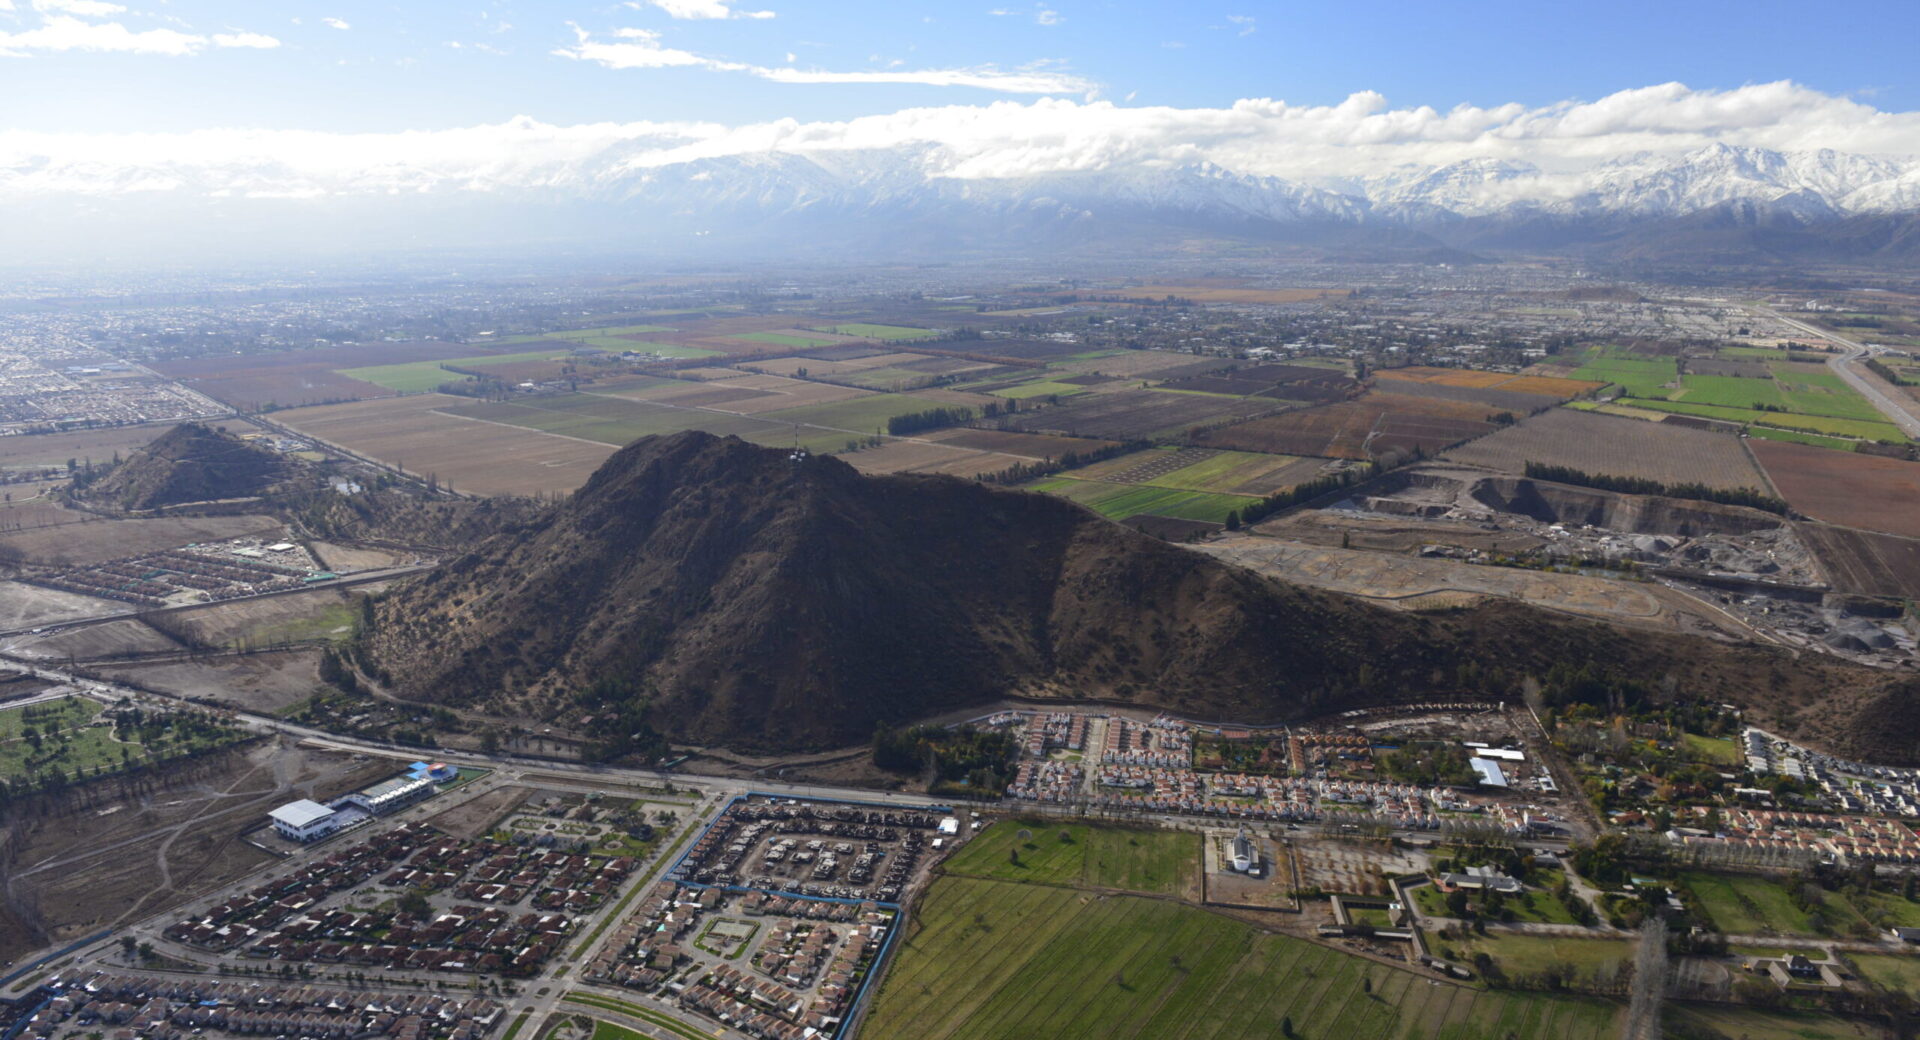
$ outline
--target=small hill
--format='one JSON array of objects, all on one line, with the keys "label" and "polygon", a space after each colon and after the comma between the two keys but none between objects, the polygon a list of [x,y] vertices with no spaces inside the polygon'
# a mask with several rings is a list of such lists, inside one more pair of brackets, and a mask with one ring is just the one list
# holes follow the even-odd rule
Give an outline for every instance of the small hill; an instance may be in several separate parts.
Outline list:
[{"label": "small hill", "polygon": [[1523,677],[1588,667],[1663,691],[1794,710],[1824,697],[1821,723],[1849,733],[1850,703],[1883,709],[1912,700],[1881,674],[1820,657],[1607,627],[1507,603],[1440,616],[1393,612],[1331,593],[1288,585],[1142,535],[1059,499],[930,475],[862,476],[846,464],[692,432],[644,439],[615,454],[572,498],[384,597],[362,649],[399,695],[580,727],[583,717],[636,716],[679,741],[766,751],[863,742],[877,727],[1009,697],[1135,703],[1199,717],[1269,723],[1367,704],[1496,693],[1511,697]]},{"label": "small hill", "polygon": [[248,442],[226,431],[195,423],[176,426],[110,469],[88,480],[75,491],[85,500],[123,510],[136,511],[181,504],[255,496],[294,475],[296,464],[270,449]]}]

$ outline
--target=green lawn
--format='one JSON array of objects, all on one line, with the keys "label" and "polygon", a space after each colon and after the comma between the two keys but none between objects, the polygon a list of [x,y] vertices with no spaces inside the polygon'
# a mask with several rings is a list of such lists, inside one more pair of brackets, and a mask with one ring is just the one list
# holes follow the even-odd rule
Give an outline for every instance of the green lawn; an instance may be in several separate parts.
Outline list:
[{"label": "green lawn", "polygon": [[1460,961],[1468,961],[1475,952],[1486,952],[1506,974],[1536,973],[1556,963],[1573,965],[1576,977],[1610,977],[1618,965],[1632,962],[1635,950],[1632,943],[1611,939],[1491,933],[1460,940],[1446,941],[1434,940],[1436,947],[1451,947]]},{"label": "green lawn", "polygon": [[948,876],[931,887],[874,1000],[866,1032],[925,1040],[1082,1040],[1191,1040],[1279,1036],[1282,1021],[1305,1038],[1369,1037],[1384,1040],[1476,1040],[1487,1037],[1599,1040],[1617,1032],[1617,1004],[1489,991],[1445,983],[1174,902]]},{"label": "green lawn", "polygon": [[338,370],[339,374],[402,392],[422,392],[432,390],[444,383],[459,381],[468,377],[460,373],[449,371],[444,366],[482,368],[492,365],[566,357],[571,347],[511,354],[481,355],[430,362],[418,362],[353,368]]},{"label": "green lawn", "polygon": [[1201,851],[1198,836],[1184,832],[1003,819],[972,839],[945,867],[950,874],[992,879],[1178,895],[1193,885],[1199,869]]},{"label": "green lawn", "polygon": [[[1766,934],[1814,935],[1806,913],[1798,909],[1781,883],[1760,877],[1690,873],[1681,877],[1700,904],[1700,908],[1722,933],[1739,935]],[[1829,920],[1834,928],[1843,928],[1856,914],[1831,893],[1826,895]]]},{"label": "green lawn", "polygon": [[192,729],[189,716],[168,714],[152,715],[146,731],[128,731],[128,740],[117,739],[113,726],[89,725],[104,709],[100,703],[84,697],[68,697],[0,711],[0,779],[37,775],[48,776],[56,769],[69,778],[117,773],[128,762],[140,762],[150,753],[163,758],[230,741],[234,734],[209,728]]},{"label": "green lawn", "polygon": [[325,640],[339,642],[351,638],[360,619],[360,611],[349,603],[330,603],[308,616],[256,627],[231,642],[236,646],[265,646],[281,643]]},{"label": "green lawn", "polygon": [[914,340],[936,338],[940,333],[933,330],[900,326],[866,323],[845,323],[828,326],[817,331],[828,331],[842,335],[885,340]]},{"label": "green lawn", "polygon": [[606,1021],[596,1020],[591,1040],[646,1040],[641,1034],[634,1030]]},{"label": "green lawn", "polygon": [[1851,961],[1862,976],[1888,989],[1908,993],[1920,991],[1920,954],[1848,954],[1847,959]]},{"label": "green lawn", "polygon": [[1594,347],[1584,352],[1581,365],[1571,374],[1571,378],[1606,382],[1618,385],[1634,397],[1658,397],[1667,394],[1664,385],[1677,379],[1677,362],[1670,358],[1651,358],[1614,347]]},{"label": "green lawn", "polygon": [[1120,519],[1141,514],[1224,523],[1227,514],[1259,501],[1257,497],[1197,492],[1171,488],[1081,480],[1069,477],[1052,477],[1026,485],[1024,489],[1048,492],[1081,503],[1109,518]]},{"label": "green lawn", "polygon": [[1692,756],[1699,760],[1719,765],[1736,766],[1743,762],[1743,755],[1738,745],[1731,739],[1713,738],[1691,733],[1683,733],[1683,745]]}]

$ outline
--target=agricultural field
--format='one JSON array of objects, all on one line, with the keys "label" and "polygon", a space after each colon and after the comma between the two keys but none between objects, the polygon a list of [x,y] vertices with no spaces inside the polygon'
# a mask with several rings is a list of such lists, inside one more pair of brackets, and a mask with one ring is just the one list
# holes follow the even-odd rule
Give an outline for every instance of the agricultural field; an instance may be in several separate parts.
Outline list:
[{"label": "agricultural field", "polygon": [[1375,374],[1380,380],[1417,382],[1426,384],[1484,390],[1502,390],[1512,393],[1551,396],[1564,400],[1597,390],[1605,384],[1601,381],[1542,376],[1532,376],[1464,369],[1412,366],[1404,368],[1378,370]]},{"label": "agricultural field", "polygon": [[1669,1002],[1662,1008],[1662,1022],[1668,1029],[1691,1028],[1691,1033],[1670,1032],[1669,1035],[1715,1035],[1753,1040],[1883,1040],[1888,1034],[1877,1026],[1863,1021],[1815,1012],[1773,1011],[1735,1005]]},{"label": "agricultural field", "polygon": [[1767,483],[1740,438],[1664,423],[1651,423],[1560,407],[1526,419],[1513,426],[1444,453],[1447,459],[1516,474],[1523,473],[1526,461],[1574,468],[1593,474],[1639,477],[1669,483],[1699,483],[1710,487],[1766,489]]},{"label": "agricultural field", "polygon": [[941,333],[934,330],[893,325],[869,323],[842,323],[815,330],[834,333],[838,335],[887,341],[921,340],[937,338]]},{"label": "agricultural field", "polygon": [[1481,404],[1374,391],[1359,399],[1288,412],[1201,432],[1195,442],[1213,447],[1284,454],[1364,460],[1391,452],[1410,453],[1417,450],[1431,454],[1496,428],[1485,420],[1497,410]]},{"label": "agricultural field", "polygon": [[[1436,952],[1444,958],[1464,963],[1480,952],[1488,954],[1499,971],[1509,976],[1540,973],[1555,965],[1571,966],[1576,978],[1609,981],[1628,968],[1634,959],[1633,943],[1614,939],[1517,934],[1508,932],[1474,936],[1457,940],[1435,940]],[[1551,900],[1550,896],[1541,893],[1542,900]]]},{"label": "agricultural field", "polygon": [[483,369],[491,365],[502,365],[567,357],[571,348],[563,344],[557,344],[546,350],[516,353],[465,356],[434,361],[402,363],[340,370],[340,375],[378,385],[395,391],[408,393],[428,391],[448,382],[457,382],[468,377],[452,368],[472,368]]},{"label": "agricultural field", "polygon": [[1781,495],[1797,511],[1829,523],[1909,537],[1920,537],[1920,464],[1858,453],[1838,453],[1796,444],[1756,440],[1750,445]]},{"label": "agricultural field", "polygon": [[[1097,374],[1126,379],[1156,379],[1177,378],[1166,373],[1193,366],[1194,360],[1191,355],[1163,351],[1143,350],[1132,350],[1116,353],[1100,352],[1086,357],[1071,357],[1055,361],[1054,367],[1060,370],[1085,374]],[[1214,363],[1209,367],[1220,368],[1221,363]]]},{"label": "agricultural field", "polygon": [[1291,456],[1194,448],[1164,447],[1143,450],[1065,472],[1061,476],[1082,480],[1092,480],[1222,494],[1266,496],[1319,476],[1325,461]]},{"label": "agricultural field", "polygon": [[974,1040],[1052,1036],[1178,1039],[1277,1036],[1284,1021],[1302,1038],[1361,1036],[1398,1040],[1476,1040],[1487,1037],[1599,1040],[1617,1033],[1618,1006],[1604,1002],[1480,990],[1434,979],[1172,902],[1131,897],[1101,897],[1060,887],[947,876],[930,889],[872,1005],[867,1026],[875,1035]]},{"label": "agricultural field", "polygon": [[1256,503],[1259,499],[1248,496],[1212,494],[1144,485],[1118,484],[1056,476],[1023,485],[1025,490],[1046,492],[1082,504],[1110,519],[1122,520],[1141,515],[1157,516],[1224,524],[1229,514]]},{"label": "agricultural field", "polygon": [[1068,452],[1085,452],[1113,446],[1114,442],[961,427],[925,433],[918,438],[979,450],[1004,453],[1034,459],[1056,458]]},{"label": "agricultural field", "polygon": [[1615,347],[1592,347],[1576,359],[1569,378],[1617,385],[1633,397],[1664,397],[1678,378],[1678,360],[1670,357],[1653,357]]},{"label": "agricultural field", "polygon": [[270,535],[277,538],[285,533],[285,526],[275,518],[259,515],[227,516],[173,516],[134,520],[103,519],[94,516],[80,522],[30,528],[0,535],[0,547],[16,552],[27,562],[58,566],[86,565],[179,547],[197,542],[222,541],[236,538]]},{"label": "agricultural field", "polygon": [[895,439],[878,446],[840,454],[840,458],[864,473],[910,473],[943,474],[967,478],[982,474],[1001,472],[1021,463],[1036,460],[1001,453],[969,449],[956,444]]},{"label": "agricultural field", "polygon": [[1762,424],[1817,434],[1828,434],[1856,439],[1902,441],[1907,440],[1892,423],[1763,410],[1681,401],[1633,398],[1632,407],[1719,420],[1735,424]]},{"label": "agricultural field", "polygon": [[433,394],[305,408],[279,413],[276,420],[302,433],[419,474],[432,474],[458,490],[485,495],[569,491],[579,486],[615,450],[607,444],[550,435],[504,423],[475,421],[435,409],[470,405],[469,399]]},{"label": "agricultural field", "polygon": [[[172,429],[174,424],[162,424],[83,430],[70,432],[0,437],[0,470],[12,471],[53,469],[64,475],[67,460],[73,460],[78,464],[109,461],[116,453],[123,456],[145,446]],[[242,420],[221,422],[236,432],[251,432],[253,427]],[[22,497],[18,485],[7,488],[17,498]]]},{"label": "agricultural field", "polygon": [[1859,531],[1816,523],[1796,523],[1793,527],[1827,572],[1830,583],[1841,592],[1920,599],[1920,540]]},{"label": "agricultural field", "polygon": [[731,338],[758,343],[764,343],[796,349],[806,349],[833,346],[846,341],[836,337],[806,336],[788,333],[772,332],[739,333]]},{"label": "agricultural field", "polygon": [[946,873],[988,879],[1183,896],[1196,893],[1201,851],[1199,836],[1193,833],[1141,828],[1107,827],[1018,818],[999,821],[982,832],[945,864]]},{"label": "agricultural field", "polygon": [[1131,390],[1083,396],[1056,407],[1016,413],[998,423],[1001,428],[1018,431],[1115,440],[1148,439],[1184,436],[1192,427],[1266,414],[1284,408],[1283,403],[1267,399],[1249,399],[1145,390]]},{"label": "agricultural field", "polygon": [[283,408],[388,396],[395,392],[383,386],[341,374],[341,370],[413,363],[433,363],[476,354],[485,348],[453,343],[419,342],[362,344],[239,357],[228,355],[154,362],[153,369],[193,389],[242,411],[253,411],[272,406]]},{"label": "agricultural field", "polygon": [[[1879,891],[1861,894],[1812,888],[1818,897],[1802,911],[1783,881],[1763,877],[1690,873],[1681,879],[1719,931],[1725,934],[1752,935],[1771,934],[1809,936],[1828,934],[1843,936],[1868,933],[1880,934],[1889,927],[1920,927],[1920,902],[1908,901],[1895,892]],[[1815,927],[1815,913],[1824,929]]]}]

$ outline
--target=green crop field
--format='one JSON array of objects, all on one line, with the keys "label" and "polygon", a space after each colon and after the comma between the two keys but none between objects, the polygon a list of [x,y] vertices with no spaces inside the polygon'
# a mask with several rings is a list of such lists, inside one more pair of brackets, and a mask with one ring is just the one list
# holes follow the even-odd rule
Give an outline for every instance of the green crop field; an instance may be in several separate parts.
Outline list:
[{"label": "green crop field", "polygon": [[875,394],[832,403],[805,406],[761,413],[759,418],[790,423],[797,422],[855,432],[861,434],[884,431],[888,420],[892,417],[951,406],[941,402],[899,394]]},{"label": "green crop field", "polygon": [[1145,481],[1154,486],[1207,492],[1226,493],[1296,461],[1297,457],[1292,456],[1223,450],[1210,458]]},{"label": "green crop field", "polygon": [[916,1040],[1143,1039],[1278,1037],[1284,1020],[1303,1038],[1374,1037],[1384,1040],[1476,1040],[1487,1037],[1599,1040],[1617,1033],[1618,1006],[1604,1002],[1482,990],[1451,984],[1173,902],[1126,896],[1102,896],[1059,887],[947,876],[930,889],[874,1000],[866,1029],[874,1036],[913,1036]]},{"label": "green crop field", "polygon": [[[1721,933],[1749,935],[1771,933],[1797,935],[1817,935],[1806,912],[1799,909],[1782,883],[1759,877],[1690,873],[1682,876],[1705,912]],[[1834,932],[1842,933],[1868,915],[1895,923],[1920,919],[1920,906],[1890,894],[1875,894],[1862,900],[1859,907],[1838,892],[1821,892],[1819,911]]]},{"label": "green crop field", "polygon": [[969,842],[945,867],[949,874],[995,879],[1178,895],[1195,886],[1202,853],[1198,836],[1183,832],[1051,823],[1047,821],[1006,820],[992,826]]},{"label": "green crop field", "polygon": [[720,435],[778,434],[789,428],[750,418],[700,410],[674,408],[596,395],[575,394],[525,399],[521,401],[452,406],[440,410],[449,414],[515,425],[550,433],[621,446],[645,436],[697,429]]},{"label": "green crop field", "polygon": [[1749,426],[1747,431],[1750,436],[1764,439],[1803,444],[1836,450],[1851,451],[1855,442],[1845,439],[1761,426]]},{"label": "green crop field", "polygon": [[1636,407],[1723,420],[1738,423],[1754,423],[1818,433],[1826,433],[1865,439],[1882,439],[1903,442],[1907,440],[1892,423],[1863,421],[1816,415],[1805,415],[1646,398],[1635,398],[1632,403]]},{"label": "green crop field", "polygon": [[566,357],[570,348],[556,348],[547,350],[519,353],[466,357],[434,362],[417,362],[354,368],[338,370],[338,374],[402,392],[422,392],[432,390],[442,384],[467,378],[463,374],[446,370],[445,366],[481,368],[491,365]]},{"label": "green crop field", "polygon": [[884,340],[912,340],[936,338],[940,333],[933,330],[909,327],[867,323],[843,323],[815,329],[843,335]]},{"label": "green crop field", "polygon": [[842,341],[837,339],[802,337],[770,332],[755,332],[736,335],[729,338],[765,343],[798,349],[807,349],[817,347],[831,346]]},{"label": "green crop field", "polygon": [[1172,488],[1081,480],[1069,477],[1052,477],[1024,485],[1024,489],[1048,492],[1080,503],[1111,519],[1121,519],[1142,514],[1220,523],[1225,521],[1228,513],[1241,509],[1260,500],[1251,496],[1205,493]]},{"label": "green crop field", "polygon": [[1577,379],[1593,380],[1617,384],[1634,397],[1658,397],[1668,393],[1664,385],[1677,379],[1677,362],[1670,358],[1651,358],[1612,347],[1594,347],[1584,352],[1582,363],[1569,377]]}]

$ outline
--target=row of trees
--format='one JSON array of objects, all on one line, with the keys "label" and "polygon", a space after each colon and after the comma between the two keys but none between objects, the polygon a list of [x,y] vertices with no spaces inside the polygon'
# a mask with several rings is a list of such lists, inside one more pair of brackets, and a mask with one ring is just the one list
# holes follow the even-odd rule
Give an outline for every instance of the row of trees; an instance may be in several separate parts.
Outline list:
[{"label": "row of trees", "polygon": [[887,432],[891,435],[900,436],[960,424],[971,420],[975,416],[974,408],[963,406],[930,409],[891,417],[887,422]]},{"label": "row of trees", "polygon": [[1753,488],[1722,489],[1694,483],[1666,483],[1645,478],[1590,473],[1571,467],[1527,461],[1524,467],[1525,476],[1532,479],[1582,486],[1620,493],[1697,500],[1752,508],[1780,515],[1787,515],[1788,504]]},{"label": "row of trees", "polygon": [[1229,513],[1226,519],[1227,530],[1238,530],[1242,525],[1256,523],[1279,511],[1314,499],[1334,491],[1350,486],[1366,474],[1351,469],[1310,480],[1275,493],[1255,503]]}]

